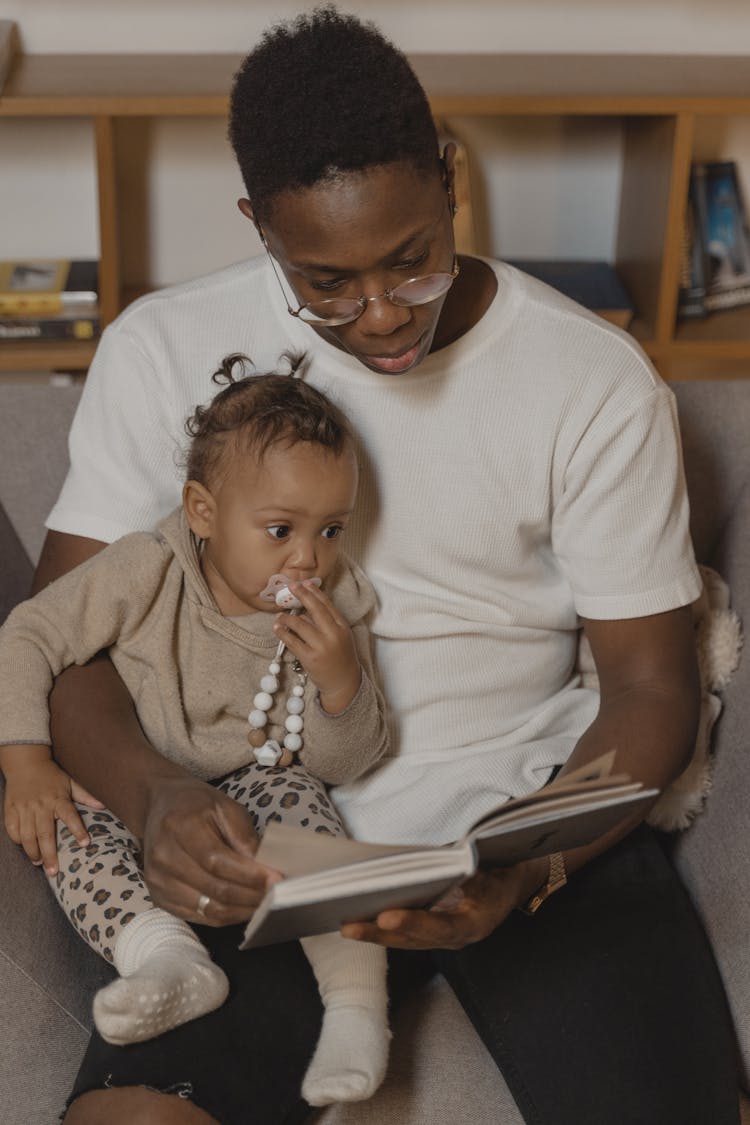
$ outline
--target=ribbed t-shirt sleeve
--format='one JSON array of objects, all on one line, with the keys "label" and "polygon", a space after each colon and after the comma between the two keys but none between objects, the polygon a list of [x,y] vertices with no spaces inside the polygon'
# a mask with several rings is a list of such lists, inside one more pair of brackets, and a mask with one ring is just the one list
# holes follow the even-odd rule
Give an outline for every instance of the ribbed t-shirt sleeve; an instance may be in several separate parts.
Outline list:
[{"label": "ribbed t-shirt sleeve", "polygon": [[49,529],[111,542],[132,531],[152,529],[178,503],[181,477],[178,465],[181,435],[175,434],[168,389],[136,336],[128,331],[126,322],[113,324],[103,335],[85,385],[69,438],[70,467],[59,497],[45,524]]},{"label": "ribbed t-shirt sleeve", "polygon": [[595,619],[617,619],[651,615],[691,603],[700,594],[701,584],[689,534],[689,511],[674,395],[665,385],[657,382],[650,391],[640,390],[632,396],[614,394],[601,406],[577,441],[564,468],[562,491],[554,507],[552,538],[554,551],[572,589],[578,615]]}]

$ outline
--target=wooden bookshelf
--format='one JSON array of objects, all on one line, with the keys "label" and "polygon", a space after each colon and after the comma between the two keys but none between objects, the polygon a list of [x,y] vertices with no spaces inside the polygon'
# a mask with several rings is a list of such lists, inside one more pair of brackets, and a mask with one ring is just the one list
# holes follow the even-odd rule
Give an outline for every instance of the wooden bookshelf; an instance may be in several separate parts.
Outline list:
[{"label": "wooden bookshelf", "polygon": [[[623,174],[615,264],[639,312],[631,330],[667,377],[678,370],[708,378],[730,360],[737,375],[750,375],[750,308],[722,312],[691,323],[676,323],[681,236],[697,123],[704,117],[750,116],[750,67],[745,57],[628,56],[421,55],[410,56],[438,119],[453,115],[506,116],[608,116],[621,122],[625,136]],[[124,117],[226,116],[230,81],[241,60],[241,55],[18,55],[12,65],[0,97],[0,117],[82,117],[92,120],[96,145],[102,319],[109,323],[127,301],[120,268],[119,248],[125,227],[117,196],[117,120]],[[65,343],[48,346],[0,345],[0,370],[44,364],[64,368],[89,362],[91,346]]]}]

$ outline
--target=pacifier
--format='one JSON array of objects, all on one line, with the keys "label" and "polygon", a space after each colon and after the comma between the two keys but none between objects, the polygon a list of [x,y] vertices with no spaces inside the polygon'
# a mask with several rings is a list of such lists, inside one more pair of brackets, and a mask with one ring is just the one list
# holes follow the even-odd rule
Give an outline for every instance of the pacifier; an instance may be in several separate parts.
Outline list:
[{"label": "pacifier", "polygon": [[[280,608],[286,610],[298,609],[302,608],[302,603],[289,591],[289,583],[294,580],[283,574],[273,574],[269,580],[266,586],[259,596],[262,600],[273,603]],[[322,579],[316,576],[311,578],[309,582],[318,587],[322,586]]]}]

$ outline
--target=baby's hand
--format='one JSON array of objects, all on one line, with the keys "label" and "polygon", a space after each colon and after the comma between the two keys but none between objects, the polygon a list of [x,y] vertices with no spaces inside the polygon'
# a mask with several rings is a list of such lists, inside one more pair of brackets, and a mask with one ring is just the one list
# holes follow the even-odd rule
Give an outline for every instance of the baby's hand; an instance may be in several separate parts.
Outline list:
[{"label": "baby's hand", "polygon": [[322,708],[331,714],[339,714],[349,705],[359,689],[361,678],[361,670],[351,627],[324,592],[311,583],[294,582],[289,588],[302,604],[305,612],[299,616],[280,615],[274,627],[275,633],[300,662],[318,689]]},{"label": "baby's hand", "polygon": [[[73,783],[70,777],[52,761],[49,747],[37,745],[0,746],[0,764],[6,780],[4,809],[6,829],[11,840],[21,846],[35,865],[43,865],[47,874],[52,876],[58,873],[58,863],[56,844],[56,818],[66,824],[80,844],[87,845],[91,841],[74,804]],[[79,788],[77,798],[85,797],[87,803],[99,804],[88,794]]]}]

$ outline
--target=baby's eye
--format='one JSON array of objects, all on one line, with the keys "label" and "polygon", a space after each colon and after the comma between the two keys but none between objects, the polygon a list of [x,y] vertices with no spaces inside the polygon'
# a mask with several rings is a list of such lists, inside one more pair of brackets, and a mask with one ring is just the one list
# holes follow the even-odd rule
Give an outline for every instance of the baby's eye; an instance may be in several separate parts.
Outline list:
[{"label": "baby's eye", "polygon": [[283,540],[289,535],[290,529],[287,525],[272,525],[267,527],[267,531],[272,538],[279,540]]},{"label": "baby's eye", "polygon": [[323,530],[322,535],[325,540],[333,540],[339,537],[343,531],[343,526],[339,525],[330,525]]}]

